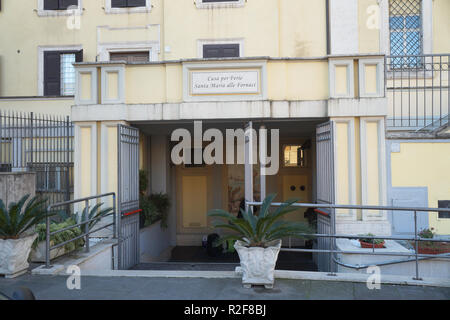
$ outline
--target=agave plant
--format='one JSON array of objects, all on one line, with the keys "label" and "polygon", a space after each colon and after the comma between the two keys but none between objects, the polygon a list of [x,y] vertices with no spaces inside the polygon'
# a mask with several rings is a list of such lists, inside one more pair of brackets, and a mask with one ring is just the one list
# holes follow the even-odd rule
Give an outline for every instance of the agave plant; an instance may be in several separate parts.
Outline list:
[{"label": "agave plant", "polygon": [[211,211],[207,214],[212,217],[216,217],[224,219],[228,223],[218,222],[213,223],[215,228],[230,230],[233,232],[220,238],[217,245],[230,240],[240,240],[249,247],[268,247],[270,242],[289,236],[303,238],[308,238],[307,234],[312,233],[312,229],[306,223],[285,221],[280,220],[283,216],[298,209],[291,205],[297,201],[297,199],[288,200],[279,207],[274,210],[270,209],[272,202],[276,196],[274,193],[265,198],[258,215],[254,215],[251,210],[246,211],[241,209],[242,217],[244,218],[239,218],[223,210],[217,209]]},{"label": "agave plant", "polygon": [[30,195],[26,195],[15,203],[10,203],[8,211],[4,203],[0,198],[0,238],[7,239],[17,239],[28,230],[36,225],[49,215],[45,207],[46,199],[43,199],[36,195],[27,202]]},{"label": "agave plant", "polygon": [[[97,219],[87,223],[89,226],[89,230],[92,230],[95,225],[101,220],[100,218],[105,216],[111,213],[113,209],[111,207],[103,209],[100,207],[104,204],[102,203],[97,203],[90,211],[89,208],[91,207],[85,207],[82,212],[80,217],[77,213],[76,215],[76,219],[77,223],[81,223],[88,220]],[[81,227],[82,233],[86,233],[87,229],[86,228],[86,224],[81,225]]]}]

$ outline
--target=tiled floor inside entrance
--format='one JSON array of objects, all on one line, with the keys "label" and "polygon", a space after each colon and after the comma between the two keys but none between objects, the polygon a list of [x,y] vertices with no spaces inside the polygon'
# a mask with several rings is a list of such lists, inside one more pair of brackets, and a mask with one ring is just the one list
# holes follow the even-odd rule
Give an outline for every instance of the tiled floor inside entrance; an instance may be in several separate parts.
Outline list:
[{"label": "tiled floor inside entrance", "polygon": [[[172,251],[171,257],[168,262],[142,263],[132,268],[135,270],[187,270],[210,271],[233,271],[239,264],[239,258],[237,253],[222,253],[214,257],[209,256],[205,248],[194,246],[177,246]],[[317,267],[313,261],[311,253],[284,252],[282,251],[279,255],[276,267],[277,270],[312,271],[317,271]]]}]

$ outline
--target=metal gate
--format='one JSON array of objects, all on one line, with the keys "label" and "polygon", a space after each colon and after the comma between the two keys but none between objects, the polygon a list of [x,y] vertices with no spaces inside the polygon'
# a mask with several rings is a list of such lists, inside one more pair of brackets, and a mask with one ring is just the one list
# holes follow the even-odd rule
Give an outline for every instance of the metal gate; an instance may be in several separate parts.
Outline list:
[{"label": "metal gate", "polygon": [[[317,187],[317,202],[321,204],[333,204],[335,200],[334,161],[334,130],[333,121],[328,122],[317,126],[316,131]],[[335,220],[334,209],[326,209],[317,210],[317,229],[318,234],[335,234]],[[335,271],[335,265],[332,261],[332,253],[319,253],[317,256],[317,263],[319,271],[326,271],[331,272]],[[319,236],[317,245],[318,249],[325,250],[330,250],[335,248],[335,243],[334,239]]]},{"label": "metal gate", "polygon": [[118,268],[122,270],[129,269],[139,263],[140,250],[139,245],[139,163],[139,130],[135,128],[119,124],[117,129],[118,131],[118,211],[120,218],[118,221],[119,240],[118,249]]}]

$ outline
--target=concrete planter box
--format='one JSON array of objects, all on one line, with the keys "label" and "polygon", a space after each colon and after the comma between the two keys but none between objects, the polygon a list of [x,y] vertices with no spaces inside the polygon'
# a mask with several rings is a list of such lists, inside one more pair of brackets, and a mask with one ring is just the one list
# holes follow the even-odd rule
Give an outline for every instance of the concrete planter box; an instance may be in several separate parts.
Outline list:
[{"label": "concrete planter box", "polygon": [[140,248],[141,262],[158,262],[167,261],[170,257],[170,236],[169,229],[164,229],[160,227],[160,220],[151,225],[144,228],[140,229]]},{"label": "concrete planter box", "polygon": [[[31,262],[45,262],[46,260],[46,242],[44,241],[40,241],[42,242],[39,242],[36,248],[32,249],[30,257]],[[68,253],[75,251],[76,249],[67,252],[64,246],[51,250],[50,253],[50,259],[52,260]],[[52,242],[51,245],[53,245]]]},{"label": "concrete planter box", "polygon": [[[415,276],[415,260],[414,251],[409,250],[397,242],[392,240],[385,240],[385,248],[374,249],[378,253],[396,253],[411,254],[405,256],[381,255],[364,255],[365,252],[372,252],[372,249],[361,248],[359,244],[355,240],[343,239],[336,239],[336,245],[338,250],[347,251],[348,253],[336,255],[341,263],[352,265],[375,265],[380,263],[397,262],[393,264],[380,265],[381,275]],[[450,260],[443,258],[434,258],[436,259],[419,260],[419,273],[420,277],[429,278],[435,278],[450,279]],[[357,269],[347,267],[342,265],[338,265],[338,272],[345,273],[360,273],[367,274],[367,268]]]},{"label": "concrete planter box", "polygon": [[29,266],[28,259],[31,249],[31,247],[38,235],[34,234],[32,235],[17,239],[8,239],[6,240],[0,239],[0,273],[10,278],[15,277],[25,272]]},{"label": "concrete planter box", "polygon": [[252,285],[263,285],[267,288],[272,288],[274,283],[274,274],[276,262],[281,248],[281,240],[277,240],[272,243],[272,245],[266,248],[256,247],[246,247],[244,242],[238,241],[235,244],[235,248],[239,255],[243,276],[242,281],[245,287],[249,288]]}]

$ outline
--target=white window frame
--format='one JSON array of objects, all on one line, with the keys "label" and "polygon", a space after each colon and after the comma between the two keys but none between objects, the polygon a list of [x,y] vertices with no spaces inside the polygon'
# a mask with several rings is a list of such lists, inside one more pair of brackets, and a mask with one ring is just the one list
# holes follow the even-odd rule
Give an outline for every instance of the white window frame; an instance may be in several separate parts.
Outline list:
[{"label": "white window frame", "polygon": [[238,44],[239,46],[239,57],[244,57],[244,39],[242,38],[230,38],[226,39],[198,39],[197,42],[197,54],[198,58],[203,58],[203,46],[213,44],[211,45],[230,44]]},{"label": "white window frame", "polygon": [[82,4],[83,0],[78,0],[78,4],[77,9],[73,10],[74,9],[62,10],[45,10],[44,7],[44,0],[37,0],[38,2],[38,6],[37,13],[39,17],[46,17],[63,16],[67,16],[76,15],[81,16],[83,12],[83,8]]},{"label": "white window frame", "polygon": [[110,61],[110,53],[129,52],[149,52],[149,62],[158,61],[159,45],[158,43],[148,42],[141,42],[132,44],[128,43],[119,43],[99,44],[98,49],[99,61]]},{"label": "white window frame", "polygon": [[236,8],[243,7],[245,4],[245,0],[233,1],[210,2],[203,2],[203,0],[196,0],[195,3],[197,8],[200,9],[206,9],[214,7],[215,8]]},{"label": "white window frame", "polygon": [[[433,45],[433,35],[432,31],[433,27],[433,17],[432,10],[433,0],[422,0],[422,50],[423,50],[422,54],[431,54],[433,50],[432,43]],[[381,17],[380,21],[380,51],[386,55],[390,55],[390,36],[389,13],[389,0],[378,0],[380,8],[380,13]]]},{"label": "white window frame", "polygon": [[38,96],[44,96],[44,52],[49,51],[79,51],[83,49],[82,45],[73,45],[69,46],[38,46],[38,80],[37,78],[38,84]]},{"label": "white window frame", "polygon": [[151,12],[152,8],[151,0],[146,0],[146,5],[142,7],[138,7],[120,8],[116,8],[112,7],[111,0],[105,0],[105,13],[108,14],[120,14],[141,13],[147,13]]}]

